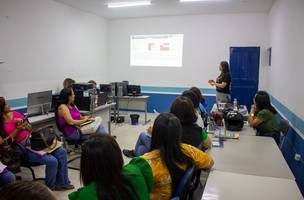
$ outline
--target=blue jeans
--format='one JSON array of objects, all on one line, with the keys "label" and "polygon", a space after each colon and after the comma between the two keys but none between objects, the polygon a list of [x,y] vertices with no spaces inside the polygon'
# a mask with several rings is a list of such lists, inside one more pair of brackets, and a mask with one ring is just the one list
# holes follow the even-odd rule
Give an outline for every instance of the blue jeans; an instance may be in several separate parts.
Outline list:
[{"label": "blue jeans", "polygon": [[16,178],[15,180],[15,175],[11,172],[5,169],[1,174],[0,172],[0,187],[4,186],[11,183],[15,182]]},{"label": "blue jeans", "polygon": [[[26,161],[24,162],[29,162],[38,163],[46,166],[45,169],[45,181],[47,186],[52,189],[56,186],[60,187],[69,185],[70,181],[68,177],[67,155],[67,152],[65,148],[61,147],[49,154],[44,155],[42,156],[28,150],[25,150],[26,154]],[[23,153],[25,148],[23,147],[24,148],[22,151]]]},{"label": "blue jeans", "polygon": [[[79,140],[80,138],[80,133],[78,129],[77,131],[76,131],[73,133],[69,135],[65,136],[67,140]],[[108,134],[104,127],[101,125],[100,125],[96,132],[96,134]],[[83,134],[82,136],[82,140],[83,138],[84,140],[89,138],[90,134]]]},{"label": "blue jeans", "polygon": [[151,145],[151,136],[147,134],[149,133],[143,132],[140,134],[135,146],[135,154],[136,156],[140,156],[150,151]]}]

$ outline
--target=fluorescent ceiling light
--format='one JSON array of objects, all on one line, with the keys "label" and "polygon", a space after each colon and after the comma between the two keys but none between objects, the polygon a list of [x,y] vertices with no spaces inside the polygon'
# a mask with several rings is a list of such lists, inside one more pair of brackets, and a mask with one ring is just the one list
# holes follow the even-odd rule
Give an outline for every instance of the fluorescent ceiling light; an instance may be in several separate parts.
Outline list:
[{"label": "fluorescent ceiling light", "polygon": [[140,6],[151,5],[151,1],[150,0],[146,0],[144,1],[130,1],[114,2],[110,2],[106,5],[108,5],[108,8],[114,8],[125,7]]},{"label": "fluorescent ceiling light", "polygon": [[221,2],[226,1],[228,0],[180,0],[180,2]]}]

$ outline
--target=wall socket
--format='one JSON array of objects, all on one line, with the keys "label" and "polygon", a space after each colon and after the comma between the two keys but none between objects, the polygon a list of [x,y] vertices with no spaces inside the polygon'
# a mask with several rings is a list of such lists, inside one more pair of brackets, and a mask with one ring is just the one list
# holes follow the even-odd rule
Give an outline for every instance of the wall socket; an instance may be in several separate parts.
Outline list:
[{"label": "wall socket", "polygon": [[301,155],[299,154],[295,154],[294,158],[296,161],[300,161],[301,159]]}]

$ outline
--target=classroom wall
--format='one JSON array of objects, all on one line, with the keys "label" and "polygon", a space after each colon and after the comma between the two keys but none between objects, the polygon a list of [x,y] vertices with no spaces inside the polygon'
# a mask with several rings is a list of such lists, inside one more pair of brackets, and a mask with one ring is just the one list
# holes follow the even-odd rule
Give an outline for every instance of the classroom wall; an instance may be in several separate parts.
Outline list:
[{"label": "classroom wall", "polygon": [[65,5],[51,0],[0,0],[0,60],[6,62],[0,65],[0,96],[4,96],[8,99],[14,99],[24,97],[30,92],[41,91],[51,89],[58,92],[62,86],[62,82],[65,77],[71,77],[79,81],[87,81],[90,79],[94,79],[99,82],[108,81],[107,76],[107,21],[100,17]]},{"label": "classroom wall", "polygon": [[[269,15],[270,27],[270,44],[272,47],[272,66],[267,68],[266,73],[267,81],[266,85],[269,92],[272,96],[272,104],[276,107],[280,114],[280,117],[289,120],[291,127],[288,132],[287,137],[282,149],[283,154],[294,174],[299,187],[304,195],[304,105],[303,107],[304,98],[302,86],[302,75],[304,71],[302,59],[303,59],[304,35],[304,25],[303,21],[304,17],[304,0],[277,0],[273,6]],[[302,156],[301,162],[294,159],[296,153]]]},{"label": "classroom wall", "polygon": [[267,69],[268,89],[274,97],[275,97],[301,118],[304,119],[304,105],[303,107],[304,98],[301,80],[303,80],[304,69],[303,65],[304,29],[304,25],[303,21],[304,17],[304,0],[279,0],[274,5],[270,13],[270,34],[272,50],[272,66]]},{"label": "classroom wall", "polygon": [[[265,68],[265,54],[266,50],[269,45],[268,22],[268,14],[253,13],[251,14],[234,14],[212,15],[178,16],[156,17],[125,19],[109,20],[108,24],[109,46],[108,65],[109,63],[109,77],[111,81],[115,81],[128,80],[132,83],[148,86],[175,87],[187,87],[195,85],[201,88],[209,88],[208,80],[216,78],[219,74],[218,66],[221,60],[229,60],[229,46],[261,46],[261,68],[260,87],[264,87],[263,71]],[[137,34],[161,34],[164,33],[180,33],[184,34],[183,68],[152,67],[138,67],[130,66],[130,35]]]}]

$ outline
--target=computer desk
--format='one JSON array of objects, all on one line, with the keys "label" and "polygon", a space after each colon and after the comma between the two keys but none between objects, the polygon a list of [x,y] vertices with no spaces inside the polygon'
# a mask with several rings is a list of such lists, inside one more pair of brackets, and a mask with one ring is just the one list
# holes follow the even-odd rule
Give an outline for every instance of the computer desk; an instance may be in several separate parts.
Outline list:
[{"label": "computer desk", "polygon": [[295,181],[290,179],[285,179],[269,177],[258,176],[241,174],[214,170],[210,172],[204,191],[203,195],[201,199],[204,200],[304,200]]},{"label": "computer desk", "polygon": [[117,101],[117,112],[119,116],[119,110],[124,109],[129,110],[144,111],[145,113],[145,117],[144,124],[146,124],[152,120],[148,119],[147,118],[147,103],[149,96],[124,96],[120,97],[115,97]]},{"label": "computer desk", "polygon": [[107,131],[108,129],[108,132],[111,136],[111,108],[115,106],[117,104],[115,103],[111,103],[103,105],[97,107],[92,111],[80,111],[82,114],[87,115],[93,115],[91,116],[96,117],[98,116],[102,118],[103,119],[101,124]]},{"label": "computer desk", "polygon": [[229,139],[224,142],[223,148],[219,147],[215,147],[211,149],[211,155],[215,161],[214,168],[215,170],[220,171],[230,172],[250,175],[270,177],[282,178],[294,180],[295,178],[291,171],[278,147],[273,138],[268,137],[252,136],[242,135],[241,130],[240,134],[240,138],[237,140],[233,139]]},{"label": "computer desk", "polygon": [[[103,119],[102,124],[103,127],[107,130],[108,130],[109,134],[111,134],[111,107],[115,106],[115,103],[110,103],[112,104],[107,104],[96,107],[93,111],[94,112],[88,111],[80,111],[81,113],[86,115],[90,115],[95,116],[93,117],[99,116]],[[47,114],[29,117],[28,119],[34,130],[35,129],[48,125],[52,125],[56,128],[55,115],[54,113],[49,113]]]}]

